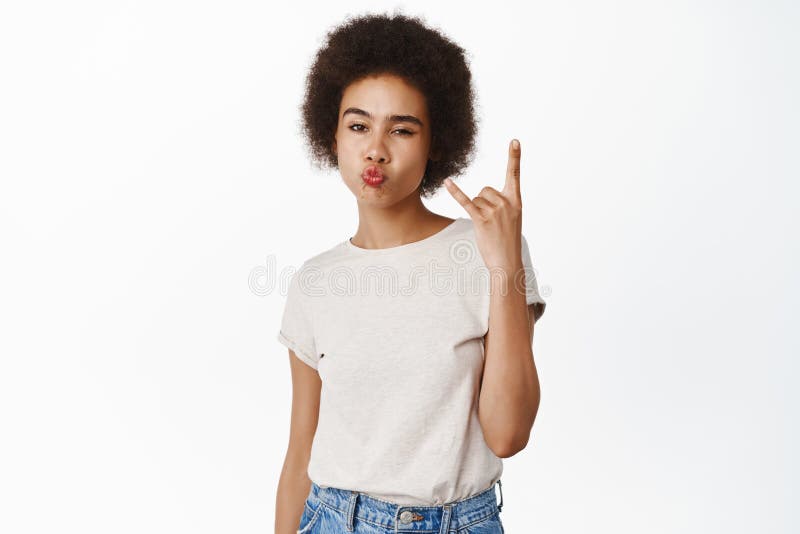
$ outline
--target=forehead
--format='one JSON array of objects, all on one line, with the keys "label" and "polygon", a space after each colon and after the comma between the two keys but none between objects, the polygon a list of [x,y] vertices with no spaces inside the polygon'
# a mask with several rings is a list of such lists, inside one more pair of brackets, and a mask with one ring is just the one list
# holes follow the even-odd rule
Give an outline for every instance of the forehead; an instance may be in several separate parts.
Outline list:
[{"label": "forehead", "polygon": [[427,114],[427,107],[424,94],[401,77],[391,74],[371,75],[351,83],[344,90],[340,107],[340,117],[343,110],[349,107],[358,107],[371,112],[376,116],[382,116],[392,114],[412,114],[418,116]]}]

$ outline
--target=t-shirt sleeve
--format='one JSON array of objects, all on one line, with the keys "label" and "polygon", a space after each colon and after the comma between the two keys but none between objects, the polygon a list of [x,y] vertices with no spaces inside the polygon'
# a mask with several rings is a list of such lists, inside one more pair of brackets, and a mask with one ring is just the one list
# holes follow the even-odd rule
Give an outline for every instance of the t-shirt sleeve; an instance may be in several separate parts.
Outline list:
[{"label": "t-shirt sleeve", "polygon": [[298,358],[316,370],[319,359],[314,341],[313,324],[309,302],[310,294],[307,286],[308,279],[304,274],[304,270],[302,266],[292,277],[289,286],[283,312],[280,329],[277,338],[279,342],[294,352]]},{"label": "t-shirt sleeve", "polygon": [[525,271],[526,285],[526,301],[528,305],[535,303],[534,312],[534,316],[537,321],[545,311],[546,303],[539,292],[538,283],[536,278],[529,248],[526,238],[522,234],[522,258]]}]

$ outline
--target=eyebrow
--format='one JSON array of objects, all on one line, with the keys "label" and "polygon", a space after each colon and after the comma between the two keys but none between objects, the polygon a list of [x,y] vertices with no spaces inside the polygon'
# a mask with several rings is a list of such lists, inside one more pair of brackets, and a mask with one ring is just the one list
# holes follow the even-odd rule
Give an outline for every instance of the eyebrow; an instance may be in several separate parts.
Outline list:
[{"label": "eyebrow", "polygon": [[[418,118],[412,115],[400,115],[397,114],[386,116],[387,122],[409,122],[417,125],[420,127],[424,126],[422,121]],[[372,120],[373,118],[372,114],[359,108],[351,107],[345,110],[342,115],[343,119],[348,114],[362,115]]]}]

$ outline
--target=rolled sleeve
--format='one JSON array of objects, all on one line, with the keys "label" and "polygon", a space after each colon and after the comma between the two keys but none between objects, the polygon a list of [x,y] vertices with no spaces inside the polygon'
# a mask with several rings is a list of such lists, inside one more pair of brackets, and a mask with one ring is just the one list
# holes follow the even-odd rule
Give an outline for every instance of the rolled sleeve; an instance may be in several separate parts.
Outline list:
[{"label": "rolled sleeve", "polygon": [[538,320],[543,314],[546,308],[546,304],[539,291],[537,279],[535,273],[527,240],[523,234],[522,239],[522,254],[523,266],[525,270],[526,286],[526,301],[528,305],[537,304],[534,308],[535,312],[535,320]]},{"label": "rolled sleeve", "polygon": [[292,277],[290,282],[279,331],[277,337],[279,342],[295,353],[297,357],[313,368],[317,368],[319,357],[316,350],[313,327],[313,318],[308,300],[309,296],[305,290],[304,275],[305,263]]}]

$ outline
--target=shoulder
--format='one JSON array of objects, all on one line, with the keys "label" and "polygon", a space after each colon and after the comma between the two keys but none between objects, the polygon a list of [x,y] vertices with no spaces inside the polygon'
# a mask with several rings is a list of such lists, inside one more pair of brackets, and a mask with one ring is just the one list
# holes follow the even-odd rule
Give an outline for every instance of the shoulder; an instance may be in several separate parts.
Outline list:
[{"label": "shoulder", "polygon": [[323,270],[327,270],[331,267],[339,264],[347,255],[346,242],[342,241],[331,247],[315,254],[307,258],[302,264],[299,270],[304,271]]},{"label": "shoulder", "polygon": [[446,242],[460,241],[466,239],[473,241],[475,240],[475,226],[471,218],[459,217],[452,224],[452,229],[448,229]]}]

